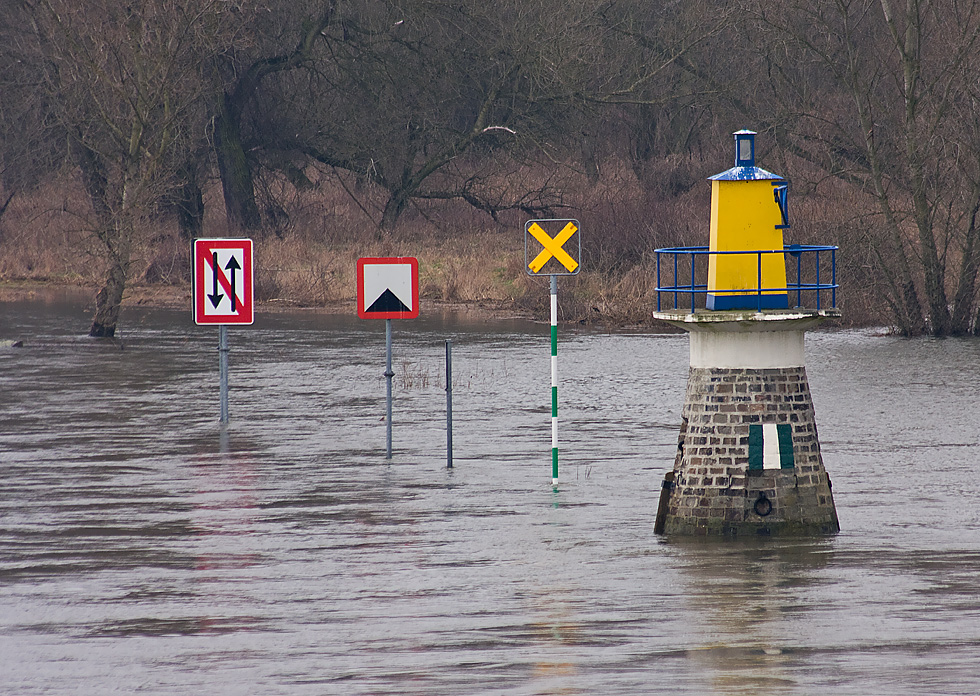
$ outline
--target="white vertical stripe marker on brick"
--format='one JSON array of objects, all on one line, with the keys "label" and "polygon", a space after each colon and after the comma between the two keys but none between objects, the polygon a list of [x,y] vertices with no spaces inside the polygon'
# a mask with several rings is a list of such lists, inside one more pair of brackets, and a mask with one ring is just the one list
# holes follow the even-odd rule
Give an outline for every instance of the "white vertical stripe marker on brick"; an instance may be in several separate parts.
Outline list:
[{"label": "white vertical stripe marker on brick", "polygon": [[778,435],[777,430],[777,425],[774,423],[763,424],[763,469],[778,469],[781,467]]},{"label": "white vertical stripe marker on brick", "polygon": [[790,469],[795,467],[795,459],[793,449],[792,430],[793,426],[787,423],[771,424],[753,424],[749,426],[748,470],[771,469]]}]

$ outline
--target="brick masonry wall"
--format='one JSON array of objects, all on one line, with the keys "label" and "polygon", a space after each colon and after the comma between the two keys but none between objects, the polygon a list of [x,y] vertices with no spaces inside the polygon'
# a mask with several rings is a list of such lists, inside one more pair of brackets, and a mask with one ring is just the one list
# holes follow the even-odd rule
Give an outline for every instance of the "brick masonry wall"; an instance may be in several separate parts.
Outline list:
[{"label": "brick masonry wall", "polygon": [[[796,534],[828,534],[840,531],[828,476],[821,457],[812,401],[804,367],[762,369],[728,368],[690,368],[674,472],[675,479],[667,507],[664,530],[667,535],[721,536]],[[794,468],[749,470],[749,431],[752,424],[791,424]]]}]

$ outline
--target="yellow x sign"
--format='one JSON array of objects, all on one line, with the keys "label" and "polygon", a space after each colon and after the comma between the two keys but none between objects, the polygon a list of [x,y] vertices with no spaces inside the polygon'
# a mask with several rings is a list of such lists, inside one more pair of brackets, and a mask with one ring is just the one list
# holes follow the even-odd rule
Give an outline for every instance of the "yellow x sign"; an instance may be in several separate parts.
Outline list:
[{"label": "yellow x sign", "polygon": [[569,273],[574,273],[580,264],[561,247],[579,230],[573,221],[568,221],[562,230],[553,239],[537,222],[533,222],[526,228],[527,232],[531,235],[542,245],[543,249],[528,265],[532,273],[538,273],[552,257],[561,263]]}]

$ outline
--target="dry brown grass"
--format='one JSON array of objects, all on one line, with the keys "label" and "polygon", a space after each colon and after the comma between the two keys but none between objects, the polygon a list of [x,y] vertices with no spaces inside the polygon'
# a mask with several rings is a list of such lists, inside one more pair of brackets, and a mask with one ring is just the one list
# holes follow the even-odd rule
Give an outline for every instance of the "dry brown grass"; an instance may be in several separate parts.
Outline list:
[{"label": "dry brown grass", "polygon": [[93,279],[92,270],[97,258],[97,250],[85,228],[84,221],[75,211],[82,200],[79,190],[65,182],[60,181],[46,184],[27,196],[21,195],[14,196],[0,221],[0,279],[5,279],[85,283]]}]

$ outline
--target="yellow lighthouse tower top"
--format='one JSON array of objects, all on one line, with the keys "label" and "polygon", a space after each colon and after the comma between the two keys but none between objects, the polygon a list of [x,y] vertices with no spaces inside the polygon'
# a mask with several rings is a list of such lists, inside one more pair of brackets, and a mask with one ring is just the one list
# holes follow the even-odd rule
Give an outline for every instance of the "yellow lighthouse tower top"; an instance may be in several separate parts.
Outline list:
[{"label": "yellow lighthouse tower top", "polygon": [[783,230],[789,227],[786,207],[788,184],[782,177],[755,166],[755,133],[747,130],[735,132],[736,158],[734,167],[710,178],[712,188],[709,251],[709,259],[707,308],[718,310],[745,309],[755,307],[761,309],[784,309],[788,307],[785,266],[783,255]]},{"label": "yellow lighthouse tower top", "polygon": [[[665,248],[657,249],[657,309],[653,317],[683,324],[738,324],[769,325],[776,323],[817,320],[840,315],[836,307],[836,246],[784,244],[783,233],[790,228],[788,209],[788,183],[785,178],[756,166],[755,131],[741,130],[735,133],[735,166],[709,178],[711,189],[709,246]],[[674,307],[663,307],[665,299]]]}]

